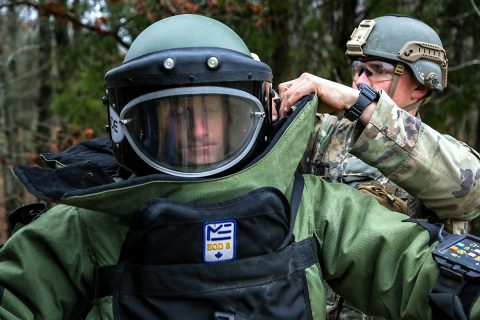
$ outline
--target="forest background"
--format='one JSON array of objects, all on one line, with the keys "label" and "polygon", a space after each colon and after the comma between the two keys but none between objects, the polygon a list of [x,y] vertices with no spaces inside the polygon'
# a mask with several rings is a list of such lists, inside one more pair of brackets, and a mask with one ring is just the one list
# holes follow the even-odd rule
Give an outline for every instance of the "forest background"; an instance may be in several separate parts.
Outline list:
[{"label": "forest background", "polygon": [[101,99],[104,94],[103,78],[106,71],[122,63],[123,57],[131,42],[146,26],[160,19],[176,14],[195,13],[212,17],[226,23],[243,38],[252,52],[256,52],[274,70],[274,85],[298,77],[304,70],[349,85],[351,81],[350,65],[345,56],[345,45],[351,33],[361,20],[391,13],[403,14],[419,18],[431,26],[439,33],[448,55],[449,65],[448,88],[421,111],[422,119],[440,132],[449,134],[480,150],[480,113],[478,109],[480,94],[480,12],[474,0],[396,0],[201,0],[197,1],[163,0],[67,0],[11,1],[0,0],[0,243],[4,242],[9,233],[5,215],[20,205],[37,201],[33,196],[24,192],[11,173],[11,167],[19,165],[35,166],[40,164],[39,154],[43,152],[56,152],[82,140],[105,134],[106,111]]}]

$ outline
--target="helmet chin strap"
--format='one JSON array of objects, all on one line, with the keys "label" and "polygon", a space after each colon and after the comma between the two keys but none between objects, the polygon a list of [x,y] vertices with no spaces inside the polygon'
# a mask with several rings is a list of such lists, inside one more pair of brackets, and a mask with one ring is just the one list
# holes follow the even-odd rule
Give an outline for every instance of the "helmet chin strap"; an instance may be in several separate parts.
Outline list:
[{"label": "helmet chin strap", "polygon": [[[393,73],[392,83],[388,93],[388,94],[392,99],[395,92],[398,82],[400,78],[404,72],[405,68],[403,64],[399,63],[397,63],[395,67],[394,74]],[[416,117],[418,115],[418,111],[422,105],[426,104],[427,103],[431,100],[431,95],[430,93],[421,99],[411,104],[406,106],[402,109],[408,112],[417,109],[416,114],[415,112]]]},{"label": "helmet chin strap", "polygon": [[394,93],[396,89],[398,82],[400,78],[403,74],[405,69],[404,65],[400,63],[397,63],[395,67],[391,86],[388,93],[390,97],[394,98],[393,97]]},{"label": "helmet chin strap", "polygon": [[423,98],[403,108],[405,111],[409,112],[416,109],[418,110],[415,112],[415,116],[417,115],[420,108],[425,102],[426,104],[426,98]]}]

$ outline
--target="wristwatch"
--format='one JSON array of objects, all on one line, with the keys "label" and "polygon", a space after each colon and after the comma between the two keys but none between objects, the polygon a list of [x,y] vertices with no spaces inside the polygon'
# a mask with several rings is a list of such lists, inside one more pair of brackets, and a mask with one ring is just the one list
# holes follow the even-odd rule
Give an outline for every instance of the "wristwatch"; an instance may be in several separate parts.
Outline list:
[{"label": "wristwatch", "polygon": [[357,120],[363,112],[365,108],[373,102],[377,102],[380,96],[378,92],[377,92],[371,87],[362,83],[357,86],[360,91],[359,97],[356,103],[351,106],[345,113],[345,116],[352,122]]}]

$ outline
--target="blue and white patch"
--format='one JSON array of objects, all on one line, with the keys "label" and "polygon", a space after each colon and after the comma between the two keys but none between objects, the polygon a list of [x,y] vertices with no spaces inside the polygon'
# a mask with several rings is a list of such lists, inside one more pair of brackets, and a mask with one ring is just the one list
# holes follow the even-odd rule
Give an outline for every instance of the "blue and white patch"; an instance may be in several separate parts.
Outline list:
[{"label": "blue and white patch", "polygon": [[224,220],[220,221],[205,222],[203,226],[203,261],[206,263],[216,263],[234,260],[236,256],[236,220]]}]

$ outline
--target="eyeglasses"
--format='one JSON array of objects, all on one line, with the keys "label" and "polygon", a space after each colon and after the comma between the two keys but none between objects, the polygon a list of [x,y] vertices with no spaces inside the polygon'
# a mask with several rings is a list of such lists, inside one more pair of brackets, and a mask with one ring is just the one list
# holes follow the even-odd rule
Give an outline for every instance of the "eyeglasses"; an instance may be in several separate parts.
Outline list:
[{"label": "eyeglasses", "polygon": [[368,61],[364,62],[357,60],[352,63],[352,77],[354,82],[362,75],[363,71],[367,77],[372,81],[379,82],[392,80],[394,72],[395,67],[391,64],[383,61]]}]

